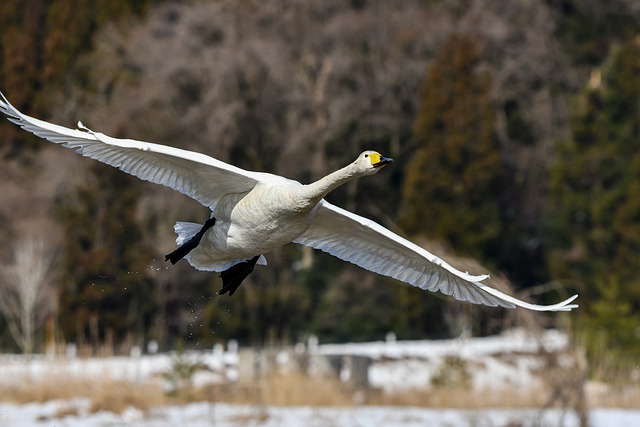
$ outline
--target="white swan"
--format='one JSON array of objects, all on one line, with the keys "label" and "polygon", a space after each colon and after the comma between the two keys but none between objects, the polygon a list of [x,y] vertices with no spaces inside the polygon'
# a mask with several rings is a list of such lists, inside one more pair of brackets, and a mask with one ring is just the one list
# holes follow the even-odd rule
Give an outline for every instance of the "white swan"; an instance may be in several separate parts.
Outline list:
[{"label": "white swan", "polygon": [[204,225],[178,222],[175,226],[179,248],[166,257],[174,263],[183,257],[196,269],[222,272],[223,287],[220,293],[232,294],[257,263],[266,264],[263,254],[292,241],[321,250],[366,269],[430,291],[440,291],[459,300],[492,306],[513,307],[518,306],[537,311],[568,311],[578,306],[571,303],[577,295],[557,304],[545,306],[532,304],[516,299],[482,283],[488,275],[474,276],[456,269],[419,246],[403,238],[374,222],[328,203],[322,198],[332,190],[352,179],[374,174],[392,161],[373,151],[365,151],[351,164],[307,186],[277,175],[247,171],[202,154],[161,145],[128,139],[116,139],[88,129],[78,122],[78,129],[74,130],[36,119],[21,113],[1,94],[0,109],[15,124],[36,135],[69,148],[75,148],[78,153],[115,167],[138,178],[167,186],[193,198],[211,210],[211,217]]}]

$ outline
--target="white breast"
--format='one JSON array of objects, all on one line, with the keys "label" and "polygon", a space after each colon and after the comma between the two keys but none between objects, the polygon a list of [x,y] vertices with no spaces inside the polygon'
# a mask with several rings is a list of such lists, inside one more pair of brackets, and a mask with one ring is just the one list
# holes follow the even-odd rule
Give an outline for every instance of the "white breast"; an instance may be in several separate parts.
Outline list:
[{"label": "white breast", "polygon": [[307,230],[313,217],[313,210],[314,206],[302,198],[298,189],[302,187],[298,185],[282,185],[259,184],[250,192],[236,203],[230,214],[230,224],[227,244],[229,249],[244,249],[252,251],[254,255],[272,250],[278,247],[291,242]]}]

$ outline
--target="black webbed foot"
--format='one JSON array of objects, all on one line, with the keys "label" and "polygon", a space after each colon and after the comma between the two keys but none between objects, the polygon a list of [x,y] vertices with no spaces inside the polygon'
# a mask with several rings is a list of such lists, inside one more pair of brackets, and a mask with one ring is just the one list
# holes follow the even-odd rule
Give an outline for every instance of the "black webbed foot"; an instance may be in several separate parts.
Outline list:
[{"label": "black webbed foot", "polygon": [[250,260],[239,263],[222,272],[220,275],[223,281],[223,287],[217,294],[222,295],[228,292],[230,297],[234,293],[247,276],[252,272],[259,258],[259,255],[254,257]]},{"label": "black webbed foot", "polygon": [[173,264],[175,264],[192,250],[196,248],[199,244],[203,236],[208,229],[215,225],[215,218],[209,218],[204,224],[199,232],[197,233],[187,241],[185,242],[174,251],[169,254],[165,256],[165,261],[169,261]]}]

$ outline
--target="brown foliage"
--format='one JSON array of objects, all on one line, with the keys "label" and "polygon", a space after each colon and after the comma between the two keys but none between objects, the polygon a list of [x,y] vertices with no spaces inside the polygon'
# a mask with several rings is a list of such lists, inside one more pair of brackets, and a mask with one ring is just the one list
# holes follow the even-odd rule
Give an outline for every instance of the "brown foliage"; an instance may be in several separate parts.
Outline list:
[{"label": "brown foliage", "polygon": [[[9,99],[25,112],[72,127],[79,118],[92,128],[116,136],[137,138],[200,151],[246,168],[271,171],[306,182],[347,163],[362,149],[375,148],[398,160],[395,165],[371,180],[353,183],[330,196],[331,200],[392,227],[402,196],[403,173],[412,158],[419,157],[411,136],[425,73],[453,34],[463,34],[474,41],[477,58],[474,75],[491,75],[481,86],[494,115],[492,126],[481,120],[480,135],[495,133],[502,167],[512,173],[512,180],[501,189],[504,218],[509,224],[497,264],[512,266],[509,273],[524,284],[547,279],[541,253],[539,224],[546,198],[548,165],[553,159],[553,143],[567,131],[565,95],[587,80],[581,68],[573,67],[557,39],[559,3],[518,0],[502,4],[491,0],[431,2],[417,0],[349,2],[256,1],[174,2],[150,8],[154,2],[7,0],[0,3],[0,82]],[[45,152],[26,155],[27,135],[10,124],[0,126],[1,153],[15,158],[3,166],[2,238],[15,237],[24,218],[39,220],[50,216],[53,201],[79,210],[76,185],[97,182],[86,161],[60,149],[60,156]],[[208,339],[222,339],[215,335],[223,311],[207,309],[217,279],[180,266],[166,271],[161,261],[152,262],[153,297],[160,301],[154,326],[159,337],[188,337],[195,319],[214,312],[206,325]],[[124,185],[141,191],[132,202],[136,212],[125,212],[140,229],[140,245],[154,250],[157,261],[173,247],[172,221],[204,219],[206,211],[177,193],[132,181]],[[301,255],[289,248],[269,258],[270,268],[279,272],[257,277],[250,301],[270,300],[269,311],[294,307],[305,293],[315,295],[300,303],[308,323],[327,284],[319,280],[317,289],[290,292],[281,299],[279,285],[298,286],[292,269]],[[496,165],[495,159],[485,155],[486,164],[467,154],[455,159],[467,175],[461,178],[471,190],[479,173]],[[76,246],[73,259],[95,270],[111,261],[109,249],[97,249],[84,258]],[[263,333],[248,329],[243,309],[235,319],[228,315],[229,334],[238,333],[245,339]],[[447,118],[455,128],[473,127],[476,123],[461,114]],[[277,331],[287,331],[285,316],[279,316]],[[418,300],[408,289],[401,298]],[[422,335],[428,326],[411,324]],[[107,214],[105,196],[99,215]],[[99,239],[91,234],[86,238],[95,244]]]}]

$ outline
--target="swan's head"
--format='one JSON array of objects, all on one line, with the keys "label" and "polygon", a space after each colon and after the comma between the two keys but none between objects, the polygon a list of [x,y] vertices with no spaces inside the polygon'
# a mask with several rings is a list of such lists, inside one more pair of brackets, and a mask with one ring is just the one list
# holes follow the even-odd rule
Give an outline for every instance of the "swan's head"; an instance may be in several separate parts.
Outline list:
[{"label": "swan's head", "polygon": [[359,172],[365,175],[371,175],[375,173],[387,165],[393,162],[393,159],[382,156],[379,152],[368,150],[360,154],[356,160],[355,165]]}]

